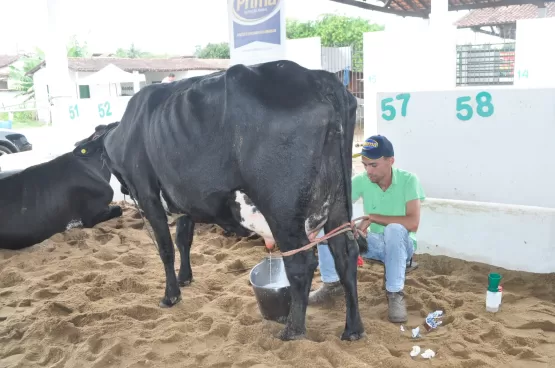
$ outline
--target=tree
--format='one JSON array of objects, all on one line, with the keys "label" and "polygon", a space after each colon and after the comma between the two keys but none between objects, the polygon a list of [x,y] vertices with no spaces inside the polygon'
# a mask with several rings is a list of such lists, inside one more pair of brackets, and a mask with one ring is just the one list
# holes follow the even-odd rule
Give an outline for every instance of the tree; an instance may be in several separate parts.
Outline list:
[{"label": "tree", "polygon": [[[9,66],[9,77],[13,82],[14,89],[21,92],[16,96],[26,96],[24,102],[34,99],[35,95],[33,77],[26,74],[44,61],[44,52],[37,47],[34,52],[26,55],[21,58],[22,63],[21,67]],[[66,47],[68,57],[84,57],[88,56],[87,45],[86,41],[81,44],[74,34]]]},{"label": "tree", "polygon": [[200,46],[196,46],[196,49],[194,55],[198,57],[204,59],[210,58],[215,59],[229,59],[230,55],[229,44],[225,42],[220,43],[209,43],[203,48]]},{"label": "tree", "polygon": [[300,22],[296,20],[286,20],[286,35],[288,39],[296,39],[310,37],[320,37],[322,46],[327,47],[351,46],[356,51],[352,56],[352,67],[353,71],[362,71],[363,65],[363,34],[367,32],[371,32],[384,30],[384,26],[370,23],[369,21],[361,18],[353,18],[345,16],[332,14],[324,14],[321,18],[315,21]]},{"label": "tree", "polygon": [[24,96],[25,98],[24,102],[34,99],[35,95],[33,77],[26,74],[40,64],[44,59],[44,53],[38,48],[35,53],[25,56],[21,59],[22,63],[22,67],[16,67],[12,65],[9,68],[9,77],[13,82],[13,88],[18,91],[17,97]]},{"label": "tree", "polygon": [[116,51],[116,56],[124,58],[146,58],[151,57],[151,54],[140,50],[132,43],[129,49],[118,48]]},{"label": "tree", "polygon": [[[286,19],[286,39],[295,39],[311,37],[321,37],[322,46],[328,47],[341,46],[352,46],[357,50],[362,50],[363,38],[364,33],[384,30],[384,26],[372,23],[362,18],[353,18],[345,16],[333,14],[325,14],[320,19],[313,21],[302,22],[292,19]],[[200,46],[196,46],[195,56],[202,58],[230,58],[229,43],[224,43],[212,44],[210,43],[203,48]]]},{"label": "tree", "polygon": [[286,35],[288,39],[294,39],[310,37],[320,37],[322,45],[326,47],[341,46],[352,46],[358,49],[362,50],[363,36],[364,33],[384,30],[384,26],[370,23],[369,21],[361,18],[353,18],[345,16],[332,14],[324,14],[321,18],[315,21],[302,22],[295,20],[286,20]]},{"label": "tree", "polygon": [[88,47],[86,40],[82,45],[77,39],[75,35],[73,35],[67,47],[67,56],[70,57],[87,57],[88,55],[88,51],[87,47]]}]

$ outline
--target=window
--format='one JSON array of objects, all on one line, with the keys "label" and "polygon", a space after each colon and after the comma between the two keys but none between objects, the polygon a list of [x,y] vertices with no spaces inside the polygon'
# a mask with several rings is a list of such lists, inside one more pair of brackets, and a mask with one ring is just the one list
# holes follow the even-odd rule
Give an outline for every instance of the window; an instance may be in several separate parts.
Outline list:
[{"label": "window", "polygon": [[0,80],[0,90],[6,90],[8,89],[8,85],[7,80]]},{"label": "window", "polygon": [[79,91],[80,99],[86,99],[90,98],[90,90],[89,85],[79,85]]}]

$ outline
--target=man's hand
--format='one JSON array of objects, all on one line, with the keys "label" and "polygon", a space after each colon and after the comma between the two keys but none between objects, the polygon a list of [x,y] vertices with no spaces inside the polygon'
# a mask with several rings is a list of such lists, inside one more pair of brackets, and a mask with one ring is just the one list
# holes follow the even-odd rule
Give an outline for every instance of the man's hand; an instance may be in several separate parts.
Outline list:
[{"label": "man's hand", "polygon": [[369,226],[370,226],[372,222],[368,215],[368,219],[365,219],[361,221],[357,227],[366,235],[367,235],[367,231]]}]

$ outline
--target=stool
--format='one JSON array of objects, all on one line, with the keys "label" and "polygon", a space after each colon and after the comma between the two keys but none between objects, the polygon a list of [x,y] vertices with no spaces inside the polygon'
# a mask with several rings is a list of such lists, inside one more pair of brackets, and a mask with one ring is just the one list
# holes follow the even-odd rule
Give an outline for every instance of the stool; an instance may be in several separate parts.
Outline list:
[{"label": "stool", "polygon": [[[413,257],[411,257],[411,259],[407,262],[406,269],[405,273],[407,274],[415,270],[419,267],[419,264],[415,261],[413,261]],[[379,260],[371,259],[367,259],[363,258],[366,262],[380,264],[384,266],[383,281],[382,289],[385,290],[386,280],[385,266],[383,262]]]}]

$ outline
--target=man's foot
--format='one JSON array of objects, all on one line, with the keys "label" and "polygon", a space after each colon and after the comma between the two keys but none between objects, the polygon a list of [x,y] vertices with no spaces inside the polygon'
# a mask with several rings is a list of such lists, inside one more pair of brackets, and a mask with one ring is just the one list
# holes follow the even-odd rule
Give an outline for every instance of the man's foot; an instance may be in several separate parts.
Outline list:
[{"label": "man's foot", "polygon": [[308,301],[309,305],[318,304],[324,303],[332,301],[335,297],[344,295],[344,291],[343,287],[339,281],[335,282],[329,283],[323,283],[320,288],[312,292],[310,292]]},{"label": "man's foot", "polygon": [[398,292],[385,292],[388,300],[388,318],[390,322],[397,323],[402,323],[407,321],[407,312],[405,303],[404,299],[404,295],[403,291]]}]

